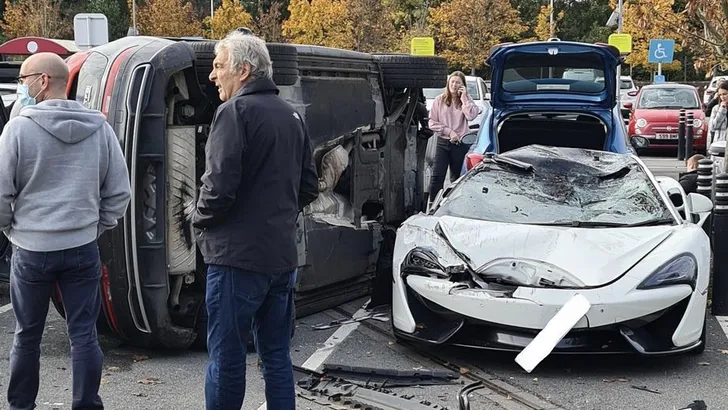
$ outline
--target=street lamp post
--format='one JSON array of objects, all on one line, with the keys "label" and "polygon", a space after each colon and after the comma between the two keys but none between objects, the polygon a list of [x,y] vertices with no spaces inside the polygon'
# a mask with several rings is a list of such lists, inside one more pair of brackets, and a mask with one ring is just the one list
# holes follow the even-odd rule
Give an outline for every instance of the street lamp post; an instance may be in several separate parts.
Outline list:
[{"label": "street lamp post", "polygon": [[554,38],[554,0],[550,0],[550,38]]},{"label": "street lamp post", "polygon": [[[621,110],[621,91],[620,93],[621,85],[621,64],[617,66],[617,89],[616,93],[617,101],[617,105]],[[623,0],[619,0],[618,3],[618,34],[622,34],[623,18]]]}]

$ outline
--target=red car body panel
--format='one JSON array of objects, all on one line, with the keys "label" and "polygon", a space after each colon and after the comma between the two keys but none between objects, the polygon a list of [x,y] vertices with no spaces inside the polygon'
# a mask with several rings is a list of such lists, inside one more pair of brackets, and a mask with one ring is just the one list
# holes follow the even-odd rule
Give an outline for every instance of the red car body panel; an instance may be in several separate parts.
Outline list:
[{"label": "red car body panel", "polygon": [[[647,108],[633,106],[631,110],[628,131],[630,136],[643,136],[650,141],[649,150],[671,149],[675,151],[678,147],[679,109]],[[695,126],[693,130],[693,152],[706,152],[706,139],[708,132],[708,120],[705,116],[699,94],[695,87],[681,84],[664,84],[665,87],[678,87],[687,89],[694,93],[700,108],[685,109],[686,114],[692,113]],[[643,92],[647,89],[655,89],[643,87],[635,100],[635,104],[640,103]]]}]

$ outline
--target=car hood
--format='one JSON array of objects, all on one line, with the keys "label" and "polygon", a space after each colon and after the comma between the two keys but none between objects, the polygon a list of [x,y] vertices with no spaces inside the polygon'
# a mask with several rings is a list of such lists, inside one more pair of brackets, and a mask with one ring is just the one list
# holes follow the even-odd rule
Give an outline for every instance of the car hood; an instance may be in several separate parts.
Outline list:
[{"label": "car hood", "polygon": [[[489,56],[487,62],[492,68],[491,95],[491,104],[496,110],[515,105],[542,104],[546,102],[556,107],[561,104],[598,107],[610,109],[616,105],[616,67],[621,63],[618,50],[611,46],[571,42],[549,41],[503,45],[495,47]],[[585,87],[586,83],[560,78],[514,81],[511,66],[548,69],[548,67],[582,67],[585,61],[589,62],[589,68],[597,68],[604,72],[605,83],[601,91],[585,93],[578,91],[569,91],[570,87]],[[503,88],[503,78],[510,75],[509,91]]]},{"label": "car hood", "polygon": [[674,226],[635,227],[631,228],[580,228],[509,224],[475,220],[449,216],[438,217],[437,228],[450,246],[459,254],[467,257],[470,267],[480,272],[485,268],[486,274],[490,266],[494,272],[512,269],[530,269],[534,275],[544,274],[552,279],[560,274],[585,287],[601,286],[616,280],[672,234]]},{"label": "car hood", "polygon": [[[671,122],[678,123],[680,110],[674,109],[636,109],[634,113],[635,118],[643,118],[648,121],[665,122]],[[698,108],[684,111],[693,113],[695,119],[704,119],[704,114],[702,110]]]}]

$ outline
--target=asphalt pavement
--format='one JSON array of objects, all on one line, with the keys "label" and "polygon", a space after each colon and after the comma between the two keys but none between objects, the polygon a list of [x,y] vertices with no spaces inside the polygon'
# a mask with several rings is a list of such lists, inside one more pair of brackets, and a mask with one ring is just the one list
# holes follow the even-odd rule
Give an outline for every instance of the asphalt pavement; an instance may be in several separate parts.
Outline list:
[{"label": "asphalt pavement", "polygon": [[[477,392],[471,397],[472,409],[524,409],[523,402],[539,403],[540,408],[559,409],[679,409],[695,400],[704,400],[710,409],[718,409],[726,402],[724,390],[728,382],[728,338],[715,318],[708,314],[708,339],[706,351],[703,355],[642,359],[631,356],[549,357],[529,375],[515,363],[513,354],[493,353],[454,348],[439,349],[435,351],[420,350],[397,342],[391,337],[389,321],[369,319],[359,323],[316,330],[313,326],[351,317],[367,300],[362,299],[298,320],[292,354],[295,365],[317,368],[321,365],[361,366],[401,370],[457,370],[458,380],[448,385],[390,388],[400,396],[411,396],[411,401],[429,403],[430,407],[458,409],[458,393],[464,385],[476,379],[486,380],[492,388]],[[120,410],[175,409],[204,409],[204,376],[207,359],[205,351],[160,351],[134,348],[102,335],[101,342],[105,357],[105,368],[100,392],[107,408]],[[41,370],[41,387],[37,401],[39,410],[54,409],[70,409],[71,391],[69,348],[64,322],[51,305],[42,347]],[[0,402],[0,408],[6,408],[4,396],[8,381],[8,353],[13,340],[14,316],[10,310],[0,314]],[[248,353],[247,397],[243,409],[254,410],[264,408],[264,386],[255,353]],[[657,174],[676,177],[684,166],[671,158],[642,158]],[[298,409],[316,409],[328,408],[299,397]],[[0,284],[0,311],[9,302],[7,285]]]}]

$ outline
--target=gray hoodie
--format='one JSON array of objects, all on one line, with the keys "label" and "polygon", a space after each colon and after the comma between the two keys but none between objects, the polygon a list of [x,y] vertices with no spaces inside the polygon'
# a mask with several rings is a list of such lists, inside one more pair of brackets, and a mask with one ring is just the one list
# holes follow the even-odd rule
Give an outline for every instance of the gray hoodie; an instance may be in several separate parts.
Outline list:
[{"label": "gray hoodie", "polygon": [[0,228],[15,246],[32,251],[56,251],[85,245],[97,239],[103,231],[113,228],[125,213],[131,196],[129,177],[120,144],[112,128],[100,112],[88,109],[75,100],[49,100],[22,109],[17,116],[9,121],[0,136]]}]

